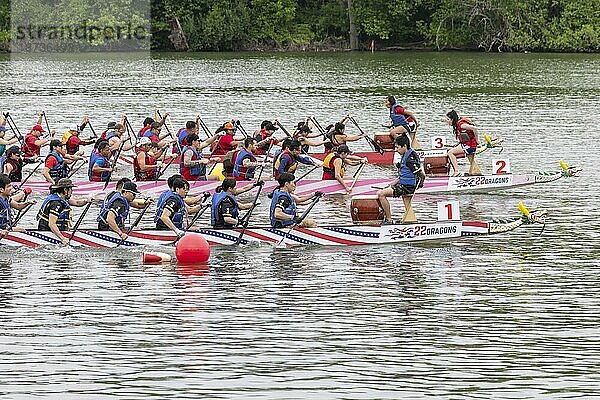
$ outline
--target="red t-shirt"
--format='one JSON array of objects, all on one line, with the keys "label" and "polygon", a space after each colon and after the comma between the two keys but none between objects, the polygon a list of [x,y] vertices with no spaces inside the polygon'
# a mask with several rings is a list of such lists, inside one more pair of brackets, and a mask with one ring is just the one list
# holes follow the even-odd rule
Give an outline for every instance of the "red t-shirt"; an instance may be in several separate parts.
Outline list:
[{"label": "red t-shirt", "polygon": [[45,167],[51,169],[58,165],[58,161],[56,157],[52,156],[53,157],[47,157],[46,161],[45,162]]},{"label": "red t-shirt", "polygon": [[35,144],[36,141],[41,139],[31,134],[27,134],[25,138],[25,140],[24,144],[22,148],[23,155],[25,158],[29,158],[37,156],[41,155],[40,154],[40,147],[36,145]]},{"label": "red t-shirt", "polygon": [[226,134],[219,141],[217,145],[217,147],[213,154],[214,155],[224,155],[228,152],[235,149],[235,146],[231,144],[234,140],[234,137],[232,135]]}]

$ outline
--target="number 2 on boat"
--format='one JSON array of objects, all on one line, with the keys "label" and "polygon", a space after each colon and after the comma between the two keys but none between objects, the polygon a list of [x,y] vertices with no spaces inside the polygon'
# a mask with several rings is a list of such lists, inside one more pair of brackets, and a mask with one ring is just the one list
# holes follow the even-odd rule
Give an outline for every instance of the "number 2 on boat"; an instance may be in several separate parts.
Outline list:
[{"label": "number 2 on boat", "polygon": [[494,158],[492,167],[493,169],[493,173],[494,175],[505,174],[510,174],[510,163],[508,159],[495,159]]}]

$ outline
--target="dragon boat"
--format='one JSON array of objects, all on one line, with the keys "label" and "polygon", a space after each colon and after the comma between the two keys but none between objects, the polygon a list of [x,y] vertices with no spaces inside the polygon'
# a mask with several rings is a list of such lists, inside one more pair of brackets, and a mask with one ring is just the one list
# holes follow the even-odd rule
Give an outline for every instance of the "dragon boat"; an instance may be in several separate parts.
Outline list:
[{"label": "dragon boat", "polygon": [[[247,228],[242,232],[242,228],[228,229],[200,229],[196,232],[203,236],[211,246],[236,244],[241,234],[241,245],[257,244],[295,246],[341,246],[395,244],[439,240],[471,236],[479,236],[509,232],[523,225],[544,224],[547,214],[545,210],[529,211],[520,203],[519,207],[523,213],[520,217],[487,221],[443,221],[428,223],[381,225],[336,225],[313,228],[285,228],[259,227]],[[115,232],[83,229],[74,233],[71,242],[72,247],[86,247],[105,248],[147,246],[172,246],[178,238],[170,231],[161,231],[144,229],[131,232],[130,236],[123,242]],[[21,232],[11,231],[8,235],[0,240],[0,246],[13,247],[36,247],[61,244],[54,234],[48,231],[28,230]],[[67,231],[62,234],[69,239],[72,233]]]},{"label": "dragon boat", "polygon": [[[576,167],[569,167],[562,163],[562,170],[554,171],[544,171],[528,174],[505,174],[455,177],[427,177],[422,188],[417,190],[416,194],[453,193],[507,189],[519,186],[552,182],[565,177],[575,176],[579,173],[580,169]],[[298,182],[295,194],[301,195],[308,194],[320,191],[330,195],[339,194],[346,194],[345,188],[335,180],[323,180],[303,179]],[[377,190],[386,186],[391,182],[392,178],[365,178],[357,180],[352,191],[352,195],[360,195],[375,194]],[[99,195],[105,192],[114,190],[116,182],[110,182],[105,191],[103,182],[78,182],[73,191],[73,196],[80,196]],[[136,182],[140,191],[146,195],[155,197],[168,189],[167,181],[160,181]],[[220,181],[192,181],[190,185],[190,193],[208,192],[213,193],[220,184]],[[45,182],[26,182],[22,187],[31,189],[34,193],[45,194],[49,193],[49,184]],[[277,185],[277,181],[266,181],[262,192],[273,190]],[[238,188],[252,182],[246,181],[239,181]],[[347,179],[347,184],[351,186],[353,179]]]}]

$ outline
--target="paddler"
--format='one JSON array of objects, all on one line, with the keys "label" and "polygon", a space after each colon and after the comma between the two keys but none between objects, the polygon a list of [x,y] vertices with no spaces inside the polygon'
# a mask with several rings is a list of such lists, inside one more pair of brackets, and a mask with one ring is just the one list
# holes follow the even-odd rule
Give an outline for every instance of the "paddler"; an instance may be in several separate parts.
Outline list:
[{"label": "paddler", "polygon": [[257,155],[264,155],[270,147],[272,141],[275,146],[280,142],[273,136],[278,127],[276,127],[274,123],[268,120],[264,120],[261,124],[261,129],[255,132],[254,132],[253,136],[257,143],[257,148],[254,154]]},{"label": "paddler", "polygon": [[[112,199],[112,197],[118,194],[122,194],[123,186],[128,182],[133,182],[128,178],[120,178],[116,183],[115,190],[106,195],[102,203],[101,208],[104,208],[107,203]],[[136,199],[130,202],[131,207],[139,209],[143,209],[146,204],[145,200]]]},{"label": "paddler", "polygon": [[356,135],[350,135],[345,133],[346,126],[345,124],[346,120],[352,117],[352,115],[347,115],[340,121],[336,123],[326,131],[325,138],[328,139],[328,142],[324,144],[325,149],[325,153],[329,153],[334,150],[338,146],[343,145],[347,145],[348,142],[352,142],[357,141],[364,137],[362,134]]},{"label": "paddler", "polygon": [[390,118],[393,126],[390,128],[389,132],[393,139],[402,134],[403,133],[407,134],[411,140],[411,147],[417,150],[421,149],[417,139],[416,138],[416,131],[419,125],[418,121],[413,113],[402,106],[400,102],[393,96],[388,96],[385,102],[386,106],[390,111]]},{"label": "paddler", "polygon": [[113,129],[109,130],[104,138],[109,143],[112,154],[116,154],[121,147],[122,143],[127,140],[129,140],[132,142],[128,145],[123,145],[121,152],[125,152],[131,150],[135,148],[135,144],[130,137],[123,139],[123,136],[126,131],[126,129],[122,123],[116,123],[113,127]]},{"label": "paddler", "polygon": [[[154,113],[154,118],[148,117],[145,118],[143,122],[143,127],[138,133],[139,138],[143,137],[146,133],[147,132],[151,130],[152,125],[155,121],[159,119],[159,110],[157,109]],[[170,113],[167,112],[158,122],[158,124],[162,127]]]},{"label": "paddler", "polygon": [[207,165],[214,164],[221,161],[219,157],[204,157],[202,151],[205,148],[210,146],[221,135],[217,134],[204,141],[201,141],[197,133],[192,133],[186,136],[186,141],[191,144],[182,147],[182,155],[179,162],[181,175],[188,181],[197,181],[216,180],[220,179],[216,176],[207,176],[206,173]]},{"label": "paddler", "polygon": [[188,139],[188,135],[195,134],[199,136],[199,126],[200,116],[198,115],[195,121],[187,121],[185,127],[181,128],[177,133],[177,141],[179,145],[175,144],[173,147],[173,153],[179,154],[179,148],[183,149],[186,146],[190,146],[191,142]]},{"label": "paddler", "polygon": [[37,123],[33,127],[29,133],[25,136],[22,148],[23,157],[28,159],[35,158],[39,157],[41,148],[49,144],[50,140],[42,137],[42,133],[46,133],[45,132],[41,125],[42,119],[46,112],[42,112],[39,116]]},{"label": "paddler", "polygon": [[60,140],[53,139],[50,144],[50,151],[45,160],[45,163],[43,171],[43,175],[47,182],[53,185],[61,179],[66,178],[69,174],[69,168],[68,164],[71,164],[83,159],[78,155],[70,155],[66,154],[65,144]]},{"label": "paddler", "polygon": [[24,209],[30,204],[34,204],[37,202],[33,199],[21,202],[18,202],[15,198],[11,198],[12,189],[11,180],[5,175],[0,173],[0,237],[5,237],[9,232],[14,220],[12,211],[13,209],[20,210]]},{"label": "paddler", "polygon": [[459,144],[449,150],[447,154],[453,168],[454,172],[453,176],[461,176],[456,156],[461,154],[465,154],[470,164],[469,175],[482,175],[480,170],[475,160],[475,155],[478,144],[478,129],[468,118],[460,118],[455,110],[452,110],[446,114],[448,125],[452,126],[455,135],[459,142]]},{"label": "paddler", "polygon": [[235,129],[233,123],[227,121],[222,127],[218,128],[215,133],[219,133],[223,130],[225,133],[214,146],[215,146],[213,153],[213,155],[225,155],[229,152],[235,150],[239,143],[243,142],[244,139],[235,139]]},{"label": "paddler", "polygon": [[161,134],[162,128],[162,124],[158,122],[154,122],[150,125],[150,129],[145,132],[142,137],[146,137],[150,139],[153,143],[158,145],[159,148],[164,149],[177,140],[173,139],[169,140],[164,138],[170,135],[168,130]]},{"label": "paddler", "polygon": [[6,147],[18,142],[17,136],[13,135],[13,137],[9,139],[6,139],[6,119],[2,116],[0,116],[0,156],[4,155],[6,148]]},{"label": "paddler", "polygon": [[129,214],[129,209],[136,197],[140,193],[137,189],[137,185],[130,181],[123,183],[121,190],[112,195],[108,200],[103,202],[99,215],[97,219],[98,223],[98,229],[105,231],[111,230],[119,235],[122,240],[126,240],[128,236],[125,230],[124,224]]},{"label": "paddler", "polygon": [[97,182],[105,182],[109,179],[113,169],[110,162],[111,149],[108,141],[103,141],[98,145],[97,149],[91,151],[88,169],[88,177],[90,181]]},{"label": "paddler", "polygon": [[329,153],[323,160],[323,171],[322,180],[337,180],[345,189],[347,193],[350,193],[352,189],[348,186],[344,180],[345,169],[346,165],[357,165],[367,162],[367,158],[360,158],[359,160],[349,159],[351,152],[347,145],[344,144],[336,147],[333,153]]},{"label": "paddler", "polygon": [[239,222],[239,210],[251,209],[253,203],[239,203],[235,195],[249,190],[265,183],[261,181],[253,184],[246,185],[238,190],[236,190],[236,179],[232,178],[225,178],[221,185],[217,187],[215,192],[212,197],[211,212],[211,225],[215,228],[233,228],[237,226]]},{"label": "paddler", "polygon": [[322,162],[315,160],[310,157],[301,155],[301,146],[300,142],[293,140],[290,142],[286,140],[282,146],[282,150],[280,153],[276,153],[273,166],[274,174],[274,178],[277,179],[283,172],[294,173],[299,163],[310,165],[323,166]]},{"label": "paddler", "polygon": [[62,178],[54,185],[50,186],[50,194],[43,202],[37,215],[38,225],[38,230],[43,231],[52,231],[63,245],[69,245],[69,239],[61,234],[61,232],[70,230],[71,226],[71,218],[72,210],[71,206],[76,206],[80,207],[92,202],[92,199],[71,199],[74,185],[70,179],[66,178]]},{"label": "paddler", "polygon": [[[277,228],[288,227],[296,224],[297,205],[307,205],[316,197],[322,196],[323,192],[318,191],[313,194],[309,195],[298,196],[294,194],[296,188],[295,177],[292,173],[282,172],[277,179],[279,186],[273,191],[270,209],[270,216],[271,226]],[[305,218],[299,225],[299,227],[309,228],[317,226],[315,219]]]},{"label": "paddler", "polygon": [[402,156],[400,162],[396,164],[398,171],[398,178],[393,181],[389,187],[378,191],[377,194],[385,215],[383,223],[385,225],[394,223],[391,216],[391,207],[387,197],[393,197],[395,198],[402,197],[405,208],[405,212],[402,223],[412,223],[417,222],[414,212],[411,205],[413,195],[415,190],[423,186],[425,179],[425,175],[422,168],[418,154],[410,147],[410,140],[407,135],[401,134],[395,138],[395,151]]},{"label": "paddler", "polygon": [[[160,170],[161,163],[157,161],[155,155],[151,152],[152,142],[148,137],[143,137],[139,139],[137,153],[133,165],[135,181],[152,181],[157,179],[159,168]],[[158,153],[162,155],[162,152]]]},{"label": "paddler", "polygon": [[196,213],[202,208],[201,204],[191,207],[187,206],[184,200],[188,193],[190,187],[188,182],[185,179],[177,178],[172,182],[172,188],[161,194],[158,198],[156,215],[154,219],[157,230],[172,230],[178,237],[182,237],[185,233],[183,224],[186,213]]},{"label": "paddler", "polygon": [[244,147],[238,151],[234,158],[233,169],[233,176],[236,181],[248,181],[253,179],[256,168],[260,166],[264,166],[268,164],[267,162],[259,162],[254,154],[257,148],[255,138],[249,137],[244,140]]},{"label": "paddler", "polygon": [[79,136],[82,131],[89,122],[89,117],[85,116],[82,121],[81,125],[74,124],[70,127],[68,131],[63,134],[62,141],[66,146],[66,153],[70,155],[83,155],[83,151],[80,151],[80,146],[84,146],[94,144],[96,140],[93,138],[84,139],[82,140]]},{"label": "paddler", "polygon": [[2,164],[2,173],[8,176],[12,182],[21,182],[22,176],[23,161],[21,157],[21,149],[17,146],[12,146],[8,148],[3,158],[5,158]]}]

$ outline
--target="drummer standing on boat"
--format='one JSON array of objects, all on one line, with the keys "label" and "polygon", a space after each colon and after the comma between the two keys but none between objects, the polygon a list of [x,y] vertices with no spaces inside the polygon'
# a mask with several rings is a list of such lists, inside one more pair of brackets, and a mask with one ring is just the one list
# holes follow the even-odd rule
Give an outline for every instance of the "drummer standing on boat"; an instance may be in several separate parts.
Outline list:
[{"label": "drummer standing on boat", "polygon": [[377,194],[385,215],[384,224],[393,224],[391,213],[391,207],[387,197],[393,197],[395,198],[402,197],[405,207],[405,212],[402,223],[412,223],[417,222],[412,207],[412,197],[416,189],[422,187],[424,183],[425,177],[418,154],[410,147],[410,142],[407,135],[401,134],[395,140],[395,151],[402,156],[401,161],[395,165],[398,169],[398,178],[393,181],[389,187],[378,191]]},{"label": "drummer standing on boat", "polygon": [[393,126],[390,128],[389,132],[393,139],[394,139],[403,133],[407,134],[410,138],[411,142],[410,146],[416,150],[422,150],[416,138],[416,131],[419,124],[414,114],[402,106],[399,101],[398,102],[394,96],[388,96],[385,103],[387,108],[390,110],[390,118]]},{"label": "drummer standing on boat", "polygon": [[454,134],[459,142],[459,144],[449,150],[447,154],[454,170],[453,176],[461,176],[456,156],[460,154],[465,154],[470,164],[469,175],[482,175],[480,170],[475,160],[475,155],[478,144],[478,129],[468,118],[460,118],[455,110],[452,110],[446,114],[448,125],[452,126]]},{"label": "drummer standing on boat", "polygon": [[50,186],[50,194],[43,202],[36,218],[38,221],[38,230],[43,231],[52,231],[62,244],[68,245],[69,241],[61,232],[67,231],[71,229],[71,220],[72,210],[71,206],[76,206],[80,207],[92,202],[92,199],[75,199],[71,198],[74,186],[71,180],[67,178],[62,178],[54,185]]}]

